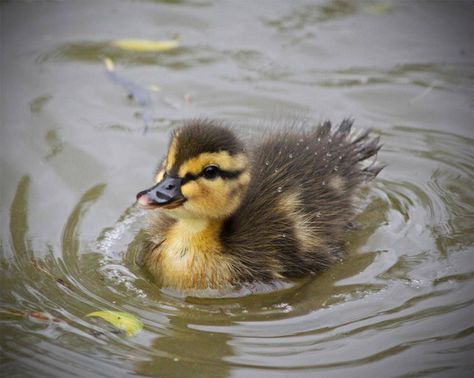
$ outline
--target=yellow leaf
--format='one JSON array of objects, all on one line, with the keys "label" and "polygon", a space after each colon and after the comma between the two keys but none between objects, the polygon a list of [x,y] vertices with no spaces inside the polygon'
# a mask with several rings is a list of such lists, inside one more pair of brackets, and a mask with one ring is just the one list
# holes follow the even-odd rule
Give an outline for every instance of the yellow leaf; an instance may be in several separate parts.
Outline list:
[{"label": "yellow leaf", "polygon": [[85,315],[88,317],[97,317],[101,318],[110,323],[116,327],[126,332],[126,336],[132,336],[136,334],[143,329],[143,323],[138,319],[134,316],[128,313],[123,312],[109,311],[97,311]]},{"label": "yellow leaf", "polygon": [[120,40],[115,40],[111,42],[112,46],[127,50],[143,52],[157,52],[168,51],[177,48],[181,42],[177,39],[169,40],[156,40],[130,39],[122,39]]}]

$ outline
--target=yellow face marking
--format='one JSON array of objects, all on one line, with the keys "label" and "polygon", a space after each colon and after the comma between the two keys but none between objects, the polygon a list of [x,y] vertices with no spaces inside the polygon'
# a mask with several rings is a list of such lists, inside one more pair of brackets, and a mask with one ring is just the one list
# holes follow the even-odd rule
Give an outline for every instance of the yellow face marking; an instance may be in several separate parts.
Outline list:
[{"label": "yellow face marking", "polygon": [[[178,177],[184,177],[188,174],[195,176],[199,176],[203,169],[210,165],[216,165],[221,169],[227,171],[243,171],[238,177],[225,179],[218,177],[211,179],[200,177],[184,183],[181,187],[181,192],[187,201],[177,209],[161,209],[167,211],[172,218],[180,219],[198,217],[217,219],[222,219],[229,216],[235,211],[239,204],[250,180],[250,174],[247,169],[248,163],[248,157],[244,154],[231,155],[225,151],[213,153],[203,153],[194,158],[188,160],[181,165],[178,172]],[[176,137],[171,143],[167,159],[162,170],[157,174],[156,178],[157,182],[162,180],[166,172],[172,169],[175,162],[176,147]]]},{"label": "yellow face marking", "polygon": [[244,171],[240,176],[238,181],[241,186],[245,186],[245,187],[249,184],[251,176],[249,171]]},{"label": "yellow face marking", "polygon": [[178,133],[176,133],[173,138],[171,142],[170,146],[168,150],[168,153],[166,161],[166,171],[170,171],[174,165],[176,161],[177,147],[177,141]]},{"label": "yellow face marking", "polygon": [[203,153],[196,157],[188,160],[182,164],[179,170],[179,176],[184,177],[188,173],[195,175],[199,174],[206,166],[215,165],[223,170],[234,171],[243,170],[248,165],[248,160],[245,154],[230,155],[227,151],[220,151],[222,152],[208,153]]},{"label": "yellow face marking", "polygon": [[155,182],[158,183],[163,179],[165,172],[165,171],[166,170],[162,169],[156,174],[155,178]]},{"label": "yellow face marking", "polygon": [[243,194],[250,178],[249,172],[244,172],[239,179],[228,179],[216,178],[212,180],[208,180],[204,178],[197,179],[184,184],[181,188],[182,193],[187,200],[182,206],[192,214],[197,217],[201,217],[217,219],[221,219],[229,216],[233,213],[240,203]]},{"label": "yellow face marking", "polygon": [[156,183],[160,182],[163,178],[166,171],[165,172],[166,163],[166,159],[161,165],[161,167],[159,171],[157,173],[155,177],[155,181]]}]

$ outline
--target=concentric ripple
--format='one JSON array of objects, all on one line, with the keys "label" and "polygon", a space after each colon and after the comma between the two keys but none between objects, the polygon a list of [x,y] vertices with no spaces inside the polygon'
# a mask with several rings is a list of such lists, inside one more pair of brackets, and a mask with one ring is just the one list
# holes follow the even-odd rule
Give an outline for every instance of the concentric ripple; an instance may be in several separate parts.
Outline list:
[{"label": "concentric ripple", "polygon": [[[115,375],[124,373],[179,375],[191,371],[200,376],[225,376],[231,371],[238,376],[253,376],[262,369],[276,376],[298,373],[310,375],[323,370],[326,377],[345,375],[363,376],[391,367],[390,376],[431,372],[463,373],[472,350],[473,281],[472,248],[473,242],[472,217],[474,200],[470,183],[473,177],[472,140],[446,133],[395,126],[383,133],[385,145],[379,158],[390,165],[374,183],[360,193],[360,213],[355,221],[359,227],[348,235],[348,252],[345,260],[317,277],[271,291],[255,288],[235,298],[210,298],[184,297],[157,288],[134,262],[143,236],[145,213],[134,205],[126,209],[114,225],[105,229],[93,244],[81,240],[81,224],[87,221],[87,212],[102,195],[105,185],[98,185],[85,192],[65,223],[58,256],[57,246],[46,245],[50,251],[41,259],[34,253],[28,225],[30,180],[27,176],[20,180],[10,211],[8,244],[2,245],[3,284],[1,322],[4,341],[4,368],[6,372],[33,371],[44,373]],[[138,336],[128,339],[85,317],[87,313],[99,309],[111,309],[132,313],[144,322],[145,328]]]}]

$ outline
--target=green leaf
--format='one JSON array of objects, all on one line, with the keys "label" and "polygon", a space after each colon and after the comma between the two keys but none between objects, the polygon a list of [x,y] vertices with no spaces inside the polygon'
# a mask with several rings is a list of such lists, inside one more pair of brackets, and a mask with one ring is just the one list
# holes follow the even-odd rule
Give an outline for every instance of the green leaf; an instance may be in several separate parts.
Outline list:
[{"label": "green leaf", "polygon": [[88,317],[97,317],[101,318],[110,323],[121,330],[125,331],[127,336],[132,336],[136,334],[143,329],[143,323],[137,318],[133,315],[124,312],[108,311],[97,311],[85,315]]}]

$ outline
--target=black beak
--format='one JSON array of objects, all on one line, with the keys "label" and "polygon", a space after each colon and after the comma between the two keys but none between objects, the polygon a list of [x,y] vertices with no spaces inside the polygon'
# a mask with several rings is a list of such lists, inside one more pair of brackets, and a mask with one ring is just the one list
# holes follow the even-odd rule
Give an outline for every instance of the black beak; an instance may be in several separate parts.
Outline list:
[{"label": "black beak", "polygon": [[136,196],[137,200],[143,208],[147,208],[149,209],[158,207],[173,208],[182,204],[185,200],[181,192],[182,179],[170,176],[165,176],[160,182],[151,188],[140,192]]}]

